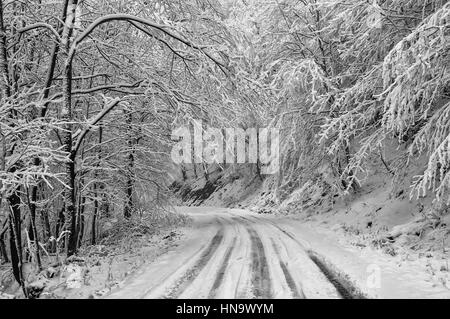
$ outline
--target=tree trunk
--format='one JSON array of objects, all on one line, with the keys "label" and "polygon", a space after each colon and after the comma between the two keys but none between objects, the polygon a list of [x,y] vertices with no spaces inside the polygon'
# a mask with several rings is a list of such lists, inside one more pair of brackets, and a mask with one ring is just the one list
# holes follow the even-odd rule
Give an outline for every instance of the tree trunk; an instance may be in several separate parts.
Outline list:
[{"label": "tree trunk", "polygon": [[30,218],[30,236],[34,242],[36,247],[35,256],[37,265],[39,270],[41,270],[42,266],[40,254],[39,239],[36,224],[36,211],[37,191],[37,187],[33,186],[31,190],[31,198],[29,202]]},{"label": "tree trunk", "polygon": [[96,229],[98,209],[98,202],[97,195],[98,197],[97,190],[97,186],[95,182],[93,187],[94,189],[94,197],[95,195],[93,213],[91,227],[91,245],[96,245]]},{"label": "tree trunk", "polygon": [[203,173],[206,181],[210,180],[209,179],[209,177],[207,165],[206,163],[202,162]]},{"label": "tree trunk", "polygon": [[[263,178],[261,174],[261,168],[260,155],[260,151],[261,147],[260,142],[259,128],[257,128],[256,135],[256,144],[257,148],[256,151],[257,155],[256,164],[256,174],[261,181],[263,181]],[[267,148],[267,145],[266,146]]]},{"label": "tree trunk", "polygon": [[22,288],[24,294],[27,298],[27,292],[26,290],[22,272],[23,260],[22,253],[21,230],[21,221],[20,198],[15,191],[11,196],[8,197],[8,202],[10,206],[9,222],[10,236],[10,252],[13,274],[16,280]]},{"label": "tree trunk", "polygon": [[42,238],[44,243],[47,243],[51,236],[51,227],[49,218],[48,213],[49,212],[45,210],[41,210],[40,213],[42,228]]},{"label": "tree trunk", "polygon": [[1,233],[0,236],[0,258],[2,259],[2,263],[8,263],[9,261],[9,260],[6,249],[6,245],[4,239],[4,237],[5,233]]},{"label": "tree trunk", "polygon": [[85,221],[84,214],[86,198],[82,195],[80,190],[79,203],[78,211],[77,230],[78,237],[77,240],[77,247],[78,249],[81,245],[83,239],[84,229],[84,225]]},{"label": "tree trunk", "polygon": [[[185,183],[187,180],[187,175],[186,170],[182,164],[181,163],[180,167],[182,175],[182,178]],[[194,170],[195,173],[195,164],[193,164]]]},{"label": "tree trunk", "polygon": [[[76,253],[77,236],[76,229],[76,221],[75,198],[75,166],[73,160],[69,160],[65,165],[65,183],[70,188],[65,190],[65,217],[64,230],[69,231],[68,235],[66,236],[65,249],[67,258],[68,257]],[[68,145],[72,146],[71,145],[72,137],[71,139],[71,134],[67,134],[65,138],[65,150],[68,151]]]},{"label": "tree trunk", "polygon": [[11,90],[9,72],[8,68],[7,49],[7,44],[6,31],[4,27],[3,5],[3,1],[0,0],[0,72],[2,73],[0,77],[1,89],[3,98],[8,98],[11,94]]},{"label": "tree trunk", "polygon": [[94,206],[91,227],[91,243],[92,245],[96,245],[96,238],[97,234],[96,230],[97,224],[97,218],[99,210],[98,194],[97,190],[99,185],[98,180],[99,176],[98,172],[98,168],[100,167],[102,156],[101,152],[102,150],[101,145],[103,141],[103,129],[101,125],[100,124],[99,130],[98,141],[98,145],[99,145],[97,150],[98,156],[97,170],[95,172],[95,180],[93,188],[94,192]]},{"label": "tree trunk", "polygon": [[134,143],[132,134],[132,126],[131,128],[132,120],[132,116],[130,112],[124,110],[126,116],[127,128],[127,144],[128,148],[127,163],[127,177],[125,189],[125,194],[124,217],[128,219],[130,218],[134,209],[133,193],[134,187]]},{"label": "tree trunk", "polygon": [[73,30],[77,0],[72,0],[69,4],[67,17],[62,39],[65,62],[63,73],[63,99],[66,123],[63,138],[64,151],[68,154],[68,158],[64,165],[65,167],[64,182],[67,187],[64,198],[65,204],[65,221],[64,230],[69,231],[65,241],[65,252],[67,257],[76,253],[77,237],[76,231],[75,184],[75,154],[73,151],[73,143],[72,139],[73,129],[72,120],[73,122],[72,97],[72,58],[69,53],[70,47],[70,40]]},{"label": "tree trunk", "polygon": [[[353,191],[354,192],[358,191],[359,187],[357,183],[354,178],[354,174],[353,170],[349,170],[348,175],[348,179],[349,177],[351,185],[348,185]],[[349,144],[347,143],[344,148],[346,161],[346,164],[349,165],[351,158]]]},{"label": "tree trunk", "polygon": [[[64,230],[65,220],[65,207],[63,206],[59,211],[58,213],[56,225],[55,229],[55,233],[54,237],[57,239]],[[51,250],[52,252],[56,252],[57,247],[58,243],[57,243],[54,241],[53,240]]]}]

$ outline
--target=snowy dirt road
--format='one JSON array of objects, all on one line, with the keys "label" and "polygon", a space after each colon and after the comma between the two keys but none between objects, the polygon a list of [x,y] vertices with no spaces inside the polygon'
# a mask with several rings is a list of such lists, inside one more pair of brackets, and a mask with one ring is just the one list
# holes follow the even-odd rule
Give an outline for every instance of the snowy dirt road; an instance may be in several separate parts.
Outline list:
[{"label": "snowy dirt road", "polygon": [[283,227],[258,215],[241,210],[220,208],[190,207],[182,208],[183,212],[190,215],[193,220],[192,226],[178,246],[144,268],[110,294],[107,298],[339,298],[343,297],[322,271],[311,259],[305,249],[304,243]]}]

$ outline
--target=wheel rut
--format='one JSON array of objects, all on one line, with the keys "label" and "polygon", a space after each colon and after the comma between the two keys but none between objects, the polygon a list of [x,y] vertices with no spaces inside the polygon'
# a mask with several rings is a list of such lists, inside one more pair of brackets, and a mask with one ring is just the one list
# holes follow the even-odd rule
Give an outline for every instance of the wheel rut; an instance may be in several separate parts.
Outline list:
[{"label": "wheel rut", "polygon": [[224,235],[224,231],[221,227],[214,236],[208,246],[204,250],[196,264],[187,271],[184,276],[180,279],[166,296],[166,298],[170,298],[170,299],[179,297],[187,287],[191,284],[201,271],[207,264],[212,257],[214,253],[222,242]]},{"label": "wheel rut", "polygon": [[215,297],[217,289],[220,287],[223,281],[225,273],[228,267],[229,261],[234,248],[237,240],[238,239],[234,238],[231,244],[228,248],[225,254],[225,256],[222,264],[218,272],[210,292],[208,296],[211,299]]},{"label": "wheel rut", "polygon": [[282,260],[278,246],[273,239],[272,237],[271,239],[272,245],[277,255],[279,263],[280,266],[284,275],[286,281],[291,291],[293,298],[298,299],[304,299],[306,298],[302,291],[297,286],[293,277],[289,271],[285,262]]},{"label": "wheel rut", "polygon": [[251,265],[252,273],[252,277],[251,281],[252,285],[252,291],[255,298],[269,299],[272,295],[271,290],[271,281],[269,273],[269,268],[267,260],[265,253],[263,244],[257,233],[253,228],[248,226],[247,229],[250,235],[251,243],[251,251],[252,261]]}]

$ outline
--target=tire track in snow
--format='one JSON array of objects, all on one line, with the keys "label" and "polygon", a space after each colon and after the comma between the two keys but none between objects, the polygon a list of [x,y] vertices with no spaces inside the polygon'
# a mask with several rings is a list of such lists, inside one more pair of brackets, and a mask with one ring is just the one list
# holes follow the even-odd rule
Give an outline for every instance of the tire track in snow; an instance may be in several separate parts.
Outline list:
[{"label": "tire track in snow", "polygon": [[283,272],[286,281],[292,293],[293,298],[298,299],[304,299],[306,298],[301,289],[299,290],[291,274],[288,269],[286,264],[282,259],[280,254],[279,249],[273,238],[271,238],[271,241],[274,249],[277,255],[279,262],[279,264]]},{"label": "tire track in snow", "polygon": [[[250,235],[247,230],[246,227],[240,223],[234,223],[237,230],[238,239],[237,260],[237,265],[232,265],[231,269],[232,268],[239,268],[238,275],[234,291],[234,298],[240,299],[244,299],[248,298],[248,291],[250,276],[248,275],[251,271],[251,242]],[[232,218],[232,220],[237,221]]]},{"label": "tire track in snow", "polygon": [[[335,281],[331,281],[321,268],[317,266],[316,261],[312,260],[310,250],[306,249],[305,245],[296,238],[295,235],[272,222],[267,220],[263,218],[258,218],[254,216],[246,216],[246,217],[237,215],[238,217],[243,223],[248,224],[253,224],[258,223],[267,226],[272,227],[278,231],[280,235],[291,240],[305,253],[308,260],[313,266],[329,284],[333,287],[333,290],[340,298],[342,295],[335,285]],[[305,294],[302,287],[300,287],[301,294],[301,298],[306,298]],[[289,250],[285,242],[280,237],[280,242],[284,245],[287,250]],[[286,266],[284,270],[282,264],[280,264],[283,273],[288,270]],[[310,278],[306,278],[309,285],[313,284]],[[290,289],[288,278],[285,276],[286,281]],[[305,268],[311,270],[310,265]],[[302,277],[302,283],[305,279],[305,277]],[[291,276],[292,278],[292,273],[288,272]],[[282,260],[279,257],[278,260]],[[313,286],[309,286],[310,289]]]},{"label": "tire track in snow", "polygon": [[263,244],[261,240],[256,232],[252,227],[248,226],[246,230],[250,233],[252,256],[252,278],[251,282],[253,287],[253,293],[255,298],[270,299],[272,294],[271,293],[271,281],[269,273],[268,263],[266,258]]},{"label": "tire track in snow", "polygon": [[[263,222],[264,223],[272,226],[283,233],[285,235],[295,242],[297,243],[297,245],[305,251],[307,251],[307,249],[305,247],[293,234],[272,222],[272,221],[260,219],[252,216],[254,223],[255,221],[259,222]],[[242,217],[244,219],[249,221],[253,221],[252,220],[248,218]]]},{"label": "tire track in snow", "polygon": [[246,226],[245,227],[250,237],[251,251],[251,280],[250,282],[252,286],[251,288],[254,298],[268,299],[272,298],[272,287],[269,269],[269,265],[265,253],[264,246],[258,234],[251,225],[254,221],[242,216],[234,215],[231,219]]},{"label": "tire track in snow", "polygon": [[234,248],[235,248],[235,244],[237,239],[234,236],[232,243],[228,248],[225,254],[225,256],[222,264],[219,270],[218,271],[217,276],[214,282],[208,297],[210,299],[214,298],[216,294],[216,290],[220,287],[223,281],[225,273],[228,267],[229,261]]},{"label": "tire track in snow", "polygon": [[[335,288],[339,296],[343,299],[363,299],[368,298],[363,294],[350,282],[344,277],[342,277],[342,274],[338,274],[333,270],[329,267],[310,249],[306,249],[305,247],[293,234],[272,222],[272,221],[265,220],[265,223],[272,226],[280,231],[285,235],[292,240],[301,248],[306,252],[310,260],[316,265],[318,269]],[[260,220],[254,217],[252,217],[256,220]],[[249,220],[248,217],[244,219]]]},{"label": "tire track in snow", "polygon": [[223,228],[221,227],[212,239],[210,243],[205,250],[204,250],[196,264],[185,273],[185,274],[177,283],[167,295],[167,298],[177,298],[192,282],[196,278],[200,272],[206,265],[213,255],[223,240],[224,232]]},{"label": "tire track in snow", "polygon": [[[286,283],[290,290],[293,298],[298,299],[305,299],[306,297],[303,292],[302,288],[297,286],[296,282],[293,276],[289,270],[286,263],[284,262],[280,252],[279,247],[276,243],[273,237],[271,237],[270,240],[273,248],[277,257],[276,259],[278,262],[280,267]],[[293,235],[274,224],[264,220],[251,216],[248,217],[238,216],[247,223],[259,223],[265,226],[271,226],[275,227],[277,231],[279,231],[284,235],[295,241],[299,245],[302,250],[304,250],[304,247]],[[279,239],[281,244],[282,243],[285,247],[285,243]]]}]

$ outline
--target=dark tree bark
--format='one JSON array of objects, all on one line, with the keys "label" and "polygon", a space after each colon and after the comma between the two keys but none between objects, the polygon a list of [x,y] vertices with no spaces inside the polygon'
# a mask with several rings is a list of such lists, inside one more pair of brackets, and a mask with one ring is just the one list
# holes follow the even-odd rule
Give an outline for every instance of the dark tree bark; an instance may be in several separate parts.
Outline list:
[{"label": "dark tree bark", "polygon": [[6,248],[5,239],[5,234],[7,229],[5,227],[5,231],[2,231],[0,234],[0,258],[1,258],[3,263],[8,263],[9,261],[9,260]]},{"label": "dark tree bark", "polygon": [[64,230],[69,231],[65,241],[65,247],[66,257],[76,254],[77,237],[76,228],[76,210],[75,203],[76,199],[75,194],[75,153],[73,150],[73,142],[72,138],[73,132],[73,127],[72,123],[73,119],[72,98],[72,58],[69,53],[70,47],[70,39],[73,32],[76,10],[78,0],[73,0],[69,2],[67,17],[62,37],[63,49],[63,55],[65,58],[65,63],[63,67],[63,102],[65,110],[65,119],[67,123],[63,135],[63,139],[64,151],[68,154],[68,158],[64,165],[65,174],[64,175],[64,182],[67,187],[64,198],[65,206],[65,219]]},{"label": "dark tree bark", "polygon": [[48,242],[51,236],[51,227],[49,218],[47,210],[41,210],[40,213],[42,228],[42,238],[44,243]]},{"label": "dark tree bark", "polygon": [[97,186],[95,182],[93,188],[95,199],[94,198],[93,210],[93,214],[91,224],[91,245],[96,245],[96,227],[97,223],[98,207],[98,202],[97,195],[98,197],[97,190]]},{"label": "dark tree bark", "polygon": [[[66,177],[65,179],[66,185],[70,188],[65,190],[65,210],[64,208],[65,217],[64,230],[70,231],[66,237],[65,248],[67,257],[68,257],[76,253],[77,234],[76,231],[76,220],[75,197],[75,166],[72,157],[65,165],[65,173]],[[66,135],[64,142],[66,151],[70,151],[67,146],[72,144],[72,138]]]},{"label": "dark tree bark", "polygon": [[[63,230],[64,230],[65,220],[65,207],[63,206],[58,212],[57,220],[55,230],[55,238],[58,238]],[[54,252],[56,251],[56,247],[57,243],[53,241],[52,246],[52,250],[50,251]]]},{"label": "dark tree bark", "polygon": [[126,118],[127,126],[127,144],[128,148],[127,161],[127,178],[125,188],[125,193],[124,216],[127,219],[131,217],[134,209],[133,193],[135,180],[134,173],[134,141],[132,131],[132,116],[131,112],[124,110]]},{"label": "dark tree bark", "polygon": [[21,219],[20,198],[15,190],[13,194],[8,197],[8,202],[10,206],[9,222],[10,236],[10,251],[13,274],[16,280],[21,286],[25,296],[27,297],[27,292],[26,290],[22,272],[23,260],[22,252],[21,231]]},{"label": "dark tree bark", "polygon": [[[85,218],[84,214],[85,208],[86,197],[82,196],[81,190],[80,192],[78,208],[77,227],[77,232],[78,236],[77,241],[77,249],[81,246],[83,238],[84,232],[85,222]],[[80,183],[83,184],[83,182]]]},{"label": "dark tree bark", "polygon": [[[181,165],[181,170],[183,181],[187,181],[187,175],[186,170],[182,164]],[[195,163],[194,165],[194,173],[195,171]]]},{"label": "dark tree bark", "polygon": [[[91,227],[91,243],[92,245],[96,245],[96,238],[97,234],[96,230],[97,224],[97,218],[99,211],[98,193],[99,185],[101,189],[101,185],[102,184],[98,183],[99,174],[97,169],[94,174],[95,182],[93,186],[94,200],[94,204],[92,220]],[[98,156],[97,168],[101,167],[100,166],[101,160],[102,159],[101,152],[101,145],[103,141],[103,128],[101,124],[99,128],[98,143],[98,148],[97,152]]]},{"label": "dark tree bark", "polygon": [[256,167],[256,173],[258,177],[262,182],[263,178],[261,174],[261,168],[260,155],[259,157],[261,147],[260,143],[260,139],[259,130],[257,127],[256,136],[256,144],[257,148],[256,150],[257,154]]},{"label": "dark tree bark", "polygon": [[30,239],[35,242],[36,247],[35,256],[37,265],[39,270],[41,270],[42,266],[40,254],[39,240],[36,223],[36,211],[37,191],[37,187],[33,186],[31,189],[30,199],[28,203],[29,208],[30,212]]},{"label": "dark tree bark", "polygon": [[[348,177],[350,180],[351,185],[346,185],[349,186],[354,191],[352,192],[357,192],[359,188],[358,184],[357,183],[354,179],[354,174],[353,170],[350,170],[348,174]],[[350,151],[349,144],[347,143],[344,148],[346,161],[347,165],[350,163],[351,157]]]}]

